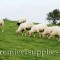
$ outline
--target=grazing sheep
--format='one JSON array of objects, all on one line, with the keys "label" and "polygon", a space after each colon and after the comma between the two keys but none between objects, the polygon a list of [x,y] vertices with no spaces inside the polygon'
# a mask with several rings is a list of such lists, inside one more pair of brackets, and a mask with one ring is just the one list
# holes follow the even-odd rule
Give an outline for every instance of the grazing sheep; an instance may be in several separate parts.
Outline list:
[{"label": "grazing sheep", "polygon": [[[30,31],[28,33],[30,37],[32,34],[32,33],[36,32],[40,35],[38,36],[41,36],[41,34],[47,27],[47,25],[43,24],[37,24],[39,25],[34,25],[32,26]],[[35,38],[35,35],[34,36]]]},{"label": "grazing sheep", "polygon": [[52,32],[49,37],[49,38],[53,37],[57,38],[60,42],[60,27],[57,28],[53,30],[55,31],[52,31]]},{"label": "grazing sheep", "polygon": [[18,22],[17,24],[18,26],[22,23],[26,22],[26,18],[21,18]]},{"label": "grazing sheep", "polygon": [[43,37],[48,37],[49,39],[50,34],[56,29],[60,27],[56,26],[53,26],[51,27],[47,27],[43,33],[42,34]]},{"label": "grazing sheep", "polygon": [[4,19],[2,19],[1,21],[0,19],[0,24],[2,27],[2,33],[4,30]]},{"label": "grazing sheep", "polygon": [[[30,30],[33,25],[33,23],[31,22],[24,22],[26,23],[22,23],[19,27],[16,32],[17,34],[22,32],[26,30]],[[26,34],[25,35],[26,37]]]}]

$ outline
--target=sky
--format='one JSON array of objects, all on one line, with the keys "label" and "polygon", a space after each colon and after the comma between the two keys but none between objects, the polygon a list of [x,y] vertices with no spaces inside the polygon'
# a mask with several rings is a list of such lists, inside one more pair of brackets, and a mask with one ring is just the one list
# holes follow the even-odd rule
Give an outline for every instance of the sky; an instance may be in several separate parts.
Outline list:
[{"label": "sky", "polygon": [[46,19],[48,13],[53,10],[56,9],[60,9],[60,0],[0,0],[0,19],[7,18],[13,20],[18,20],[23,17],[24,18],[26,18],[26,20],[32,22],[36,22],[40,23],[47,24],[48,22]]}]

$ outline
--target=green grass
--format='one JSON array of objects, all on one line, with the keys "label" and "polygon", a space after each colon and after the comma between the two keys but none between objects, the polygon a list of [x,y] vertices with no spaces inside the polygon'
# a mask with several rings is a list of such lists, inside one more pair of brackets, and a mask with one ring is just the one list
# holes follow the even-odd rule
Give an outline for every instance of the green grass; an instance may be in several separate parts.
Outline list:
[{"label": "green grass", "polygon": [[[15,31],[17,30],[18,26],[16,25],[16,22],[12,22],[12,21],[5,21],[5,28],[4,28],[5,29],[3,33],[1,32],[1,28],[0,28],[0,51],[8,51],[11,50],[11,51],[14,51],[16,49],[17,51],[20,50],[20,51],[24,51],[27,50],[27,51],[30,51],[31,50],[31,51],[35,51],[36,52],[36,51],[41,51],[42,52],[42,51],[46,51],[48,48],[49,50],[54,52],[54,51],[57,51],[60,52],[60,42],[57,41],[57,40],[52,38],[51,39],[47,39],[45,38],[45,39],[44,38],[40,38],[38,36],[34,38],[34,37],[25,37],[25,36],[22,36],[19,34],[19,35],[16,35]],[[44,56],[42,56],[40,54],[37,56],[37,54],[32,54],[31,56],[29,53],[28,54],[24,54],[24,53],[23,54],[17,54],[16,56],[15,54],[8,55],[8,54],[0,54],[0,60],[60,60],[60,54],[59,53],[58,54],[53,53],[53,55],[50,54],[44,54]],[[55,50],[53,51],[53,50]]]}]

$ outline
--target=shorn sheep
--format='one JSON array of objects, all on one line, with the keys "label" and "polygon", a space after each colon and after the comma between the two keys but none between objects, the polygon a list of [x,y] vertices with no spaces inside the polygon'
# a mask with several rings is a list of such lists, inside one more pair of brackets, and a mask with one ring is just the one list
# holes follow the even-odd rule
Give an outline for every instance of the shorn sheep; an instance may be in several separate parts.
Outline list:
[{"label": "shorn sheep", "polygon": [[20,19],[17,24],[18,26],[22,23],[26,22],[26,18],[20,18]]},{"label": "shorn sheep", "polygon": [[[24,22],[26,23],[22,23],[18,28],[16,32],[17,34],[22,32],[26,30],[30,30],[33,25],[33,23],[31,22]],[[26,37],[26,34],[25,35]]]},{"label": "shorn sheep", "polygon": [[[47,25],[43,24],[36,24],[38,25],[34,25],[32,26],[30,31],[28,33],[30,37],[32,34],[32,33],[37,32],[41,38],[41,34],[47,27]],[[35,38],[35,33],[34,36]]]},{"label": "shorn sheep", "polygon": [[2,27],[2,33],[4,30],[4,19],[2,19],[1,21],[0,19],[0,24]]}]

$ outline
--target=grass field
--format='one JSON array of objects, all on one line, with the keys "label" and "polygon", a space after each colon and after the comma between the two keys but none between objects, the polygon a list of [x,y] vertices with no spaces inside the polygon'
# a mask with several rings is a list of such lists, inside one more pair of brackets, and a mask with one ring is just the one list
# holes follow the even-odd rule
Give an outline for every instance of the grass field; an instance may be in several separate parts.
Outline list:
[{"label": "grass field", "polygon": [[[50,38],[52,39],[48,39],[44,38],[46,39],[42,38],[39,38],[38,36],[34,38],[35,37],[29,37],[21,36],[20,34],[18,35],[17,36],[15,32],[18,27],[16,24],[16,22],[9,21],[5,21],[5,30],[2,34],[1,29],[0,27],[0,60],[60,60],[60,41],[59,43],[56,39]],[[6,53],[7,54],[3,54],[3,52],[1,55],[1,51],[10,51],[8,50],[13,51],[19,51],[17,50],[22,51],[23,51],[22,54],[10,54],[10,55]],[[47,50],[48,50],[52,53],[47,53],[46,49]],[[26,52],[27,50],[27,54],[24,53],[24,50]],[[31,52],[32,50],[34,53],[33,55]],[[41,53],[39,53],[40,50]]]}]

